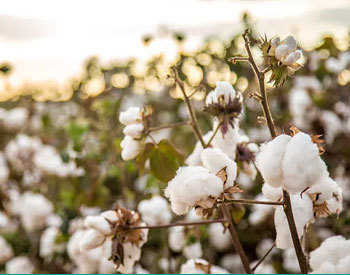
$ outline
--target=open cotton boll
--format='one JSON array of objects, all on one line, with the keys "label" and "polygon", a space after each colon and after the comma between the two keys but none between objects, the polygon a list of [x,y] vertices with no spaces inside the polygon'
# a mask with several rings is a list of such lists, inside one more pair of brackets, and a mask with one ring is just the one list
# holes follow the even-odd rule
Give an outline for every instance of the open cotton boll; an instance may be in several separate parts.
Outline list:
[{"label": "open cotton boll", "polygon": [[207,274],[206,270],[207,272],[208,270],[210,274],[228,274],[230,273],[226,270],[220,267],[214,265],[210,267],[209,263],[205,260],[201,259],[190,259],[185,263],[181,265],[180,273],[183,274]]},{"label": "open cotton boll", "polygon": [[136,140],[135,140],[130,136],[125,136],[120,145],[121,145],[122,150],[121,155],[122,159],[126,161],[133,159],[139,154],[140,148],[140,142]]},{"label": "open cotton boll", "polygon": [[[201,158],[201,154],[204,148],[203,148],[202,144],[198,141],[197,142],[195,145],[194,149],[190,155],[186,158],[185,163],[186,165],[191,166],[201,166],[202,164]],[[208,133],[203,136],[203,140],[207,143],[214,132],[210,131]]]},{"label": "open cotton boll", "polygon": [[172,227],[170,228],[169,229],[169,233],[168,242],[170,249],[176,252],[178,252],[182,251],[182,250],[186,244],[186,236],[184,231],[184,227]]},{"label": "open cotton boll", "polygon": [[271,141],[267,143],[262,145],[260,151],[256,157],[256,164],[264,179],[266,183],[276,188],[281,186],[282,177],[283,179],[282,163],[286,150],[287,144],[291,141],[291,137],[283,134],[278,136]]},{"label": "open cotton boll", "polygon": [[227,249],[231,246],[231,238],[229,233],[227,229],[226,231],[224,227],[221,223],[216,223],[214,224],[210,224],[208,227],[209,242],[214,249],[218,251],[223,251]]},{"label": "open cotton boll", "polygon": [[281,61],[283,60],[285,56],[289,53],[289,49],[287,45],[280,45],[276,48],[275,53],[276,60],[277,59]]},{"label": "open cotton boll", "polygon": [[[313,210],[313,204],[309,196],[305,195],[301,197],[299,194],[291,195],[291,201],[293,214],[299,238],[301,238],[303,234],[304,226],[313,220],[314,215]],[[276,244],[277,248],[285,249],[293,247],[293,244],[290,233],[287,219],[282,206],[277,206],[275,212],[274,220],[276,231]]]},{"label": "open cotton boll", "polygon": [[168,202],[167,200],[160,196],[154,196],[154,197],[148,200],[144,200],[139,203],[138,208],[139,213],[142,215],[142,219],[149,225],[157,225],[166,224],[170,222],[172,217],[171,213],[169,209]]},{"label": "open cotton boll", "polygon": [[106,236],[112,234],[112,228],[108,221],[103,217],[101,216],[88,216],[87,218],[86,216],[84,223],[86,227],[93,229]]},{"label": "open cotton boll", "polygon": [[202,248],[200,242],[195,242],[197,243],[190,244],[184,247],[183,252],[184,256],[188,259],[197,259],[202,257],[203,253]]},{"label": "open cotton boll", "polygon": [[[239,131],[238,133],[239,128],[236,124],[235,127],[231,127],[231,125],[228,125],[228,129],[226,133],[224,134],[223,134],[219,131],[214,137],[211,143],[212,148],[217,148],[219,149],[227,155],[230,159],[234,160],[236,156],[236,147],[239,140]],[[217,126],[218,121],[215,120],[213,126],[214,130]]]},{"label": "open cotton boll", "polygon": [[283,62],[283,64],[288,66],[292,65],[302,57],[302,52],[301,50],[297,50],[297,51],[290,53]]},{"label": "open cotton boll", "polygon": [[270,201],[279,201],[283,196],[283,191],[281,187],[276,188],[274,187],[273,187],[267,183],[264,183],[262,187],[262,192],[265,198],[269,200]]},{"label": "open cotton boll", "polygon": [[124,259],[123,264],[122,264],[117,268],[117,272],[118,271],[125,274],[129,274],[133,272],[133,268],[136,261],[138,261],[141,257],[141,248],[129,242],[123,244],[123,249]]},{"label": "open cotton boll", "polygon": [[95,248],[103,244],[104,240],[105,240],[105,236],[98,231],[94,229],[90,229],[86,231],[80,242],[80,249],[83,250],[90,250]]},{"label": "open cotton boll", "polygon": [[338,185],[333,191],[332,197],[326,201],[328,210],[329,210],[330,214],[338,214],[342,211],[343,207],[342,205],[343,201],[343,197],[342,195],[343,191],[342,190]]},{"label": "open cotton boll", "polygon": [[334,273],[341,274],[348,274],[350,269],[350,255],[347,256],[339,260],[336,266],[336,272]]},{"label": "open cotton boll", "polygon": [[294,247],[292,248],[291,248],[284,250],[282,254],[283,258],[283,265],[284,269],[285,269],[292,273],[299,273],[300,271],[300,269],[297,257],[295,251]]},{"label": "open cotton boll", "polygon": [[10,244],[0,235],[0,263],[1,265],[8,261],[10,259],[14,256],[14,253],[12,248]]},{"label": "open cotton boll", "polygon": [[59,252],[64,251],[64,247],[65,249],[64,243],[60,244],[56,243],[56,239],[58,236],[60,231],[59,228],[55,227],[48,227],[43,233],[41,236],[40,241],[40,248],[39,253],[41,257],[49,257],[53,256],[55,252]]},{"label": "open cotton boll", "polygon": [[[267,217],[272,213],[273,213],[274,206],[271,205],[255,204],[253,205],[252,206],[252,211],[249,216],[249,223],[253,225],[256,225],[266,220]],[[255,198],[255,200],[260,201],[267,201],[267,200],[262,194],[258,194]]]},{"label": "open cotton boll", "polygon": [[336,182],[332,179],[330,177],[326,177],[321,182],[310,187],[307,191],[308,194],[317,194],[315,202],[315,204],[320,204],[329,199],[332,197],[333,193],[338,191],[338,186]]},{"label": "open cotton boll", "polygon": [[215,175],[223,169],[225,169],[225,172],[227,177],[225,182],[224,183],[224,189],[226,189],[234,185],[234,180],[236,179],[237,173],[237,164],[233,161],[225,154],[219,149],[213,148],[207,148],[202,151],[201,157],[203,165],[206,168]]},{"label": "open cotton boll", "polygon": [[317,145],[313,143],[310,136],[304,133],[297,133],[287,145],[282,165],[283,173],[283,180],[282,187],[289,192],[293,194],[299,192],[301,192],[307,188],[323,180],[329,175],[326,165],[320,157]]},{"label": "open cotton boll", "polygon": [[317,270],[322,264],[327,262],[336,265],[340,260],[344,258],[345,255],[350,255],[350,240],[346,240],[343,236],[333,236],[323,241],[321,245],[316,249],[310,253],[310,265],[313,270]]},{"label": "open cotton boll", "polygon": [[297,43],[295,39],[292,35],[290,35],[288,36],[280,43],[287,46],[288,48],[288,53],[290,53],[296,50],[297,46]]},{"label": "open cotton boll", "polygon": [[144,127],[143,123],[134,123],[126,126],[123,130],[124,135],[133,137],[134,138],[140,138],[144,129]]},{"label": "open cotton boll", "polygon": [[33,273],[35,268],[28,257],[24,256],[19,256],[17,257],[16,257],[7,262],[5,266],[5,273],[8,274],[31,274]]},{"label": "open cotton boll", "polygon": [[225,104],[229,104],[229,102],[233,100],[236,96],[236,93],[233,87],[229,82],[223,81],[218,81],[216,84],[216,88],[207,95],[206,100],[206,105],[209,105],[215,103],[219,103],[219,98],[222,97],[224,101]]},{"label": "open cotton boll", "polygon": [[120,123],[127,125],[135,123],[142,121],[142,111],[140,107],[130,107],[125,111],[120,113],[119,118]]},{"label": "open cotton boll", "polygon": [[213,198],[217,198],[223,191],[223,183],[220,178],[210,173],[208,169],[198,166],[191,166],[187,167],[180,167],[177,171],[176,176],[169,182],[165,192],[166,197],[170,199],[172,211],[179,215],[187,213],[189,209],[197,205],[199,205],[205,208],[209,208],[213,206],[213,202],[208,199]]},{"label": "open cotton boll", "polygon": [[24,127],[27,121],[29,116],[29,112],[28,109],[22,107],[18,107],[6,111],[5,116],[2,120],[3,127],[11,131],[14,131],[19,130],[23,127]]}]

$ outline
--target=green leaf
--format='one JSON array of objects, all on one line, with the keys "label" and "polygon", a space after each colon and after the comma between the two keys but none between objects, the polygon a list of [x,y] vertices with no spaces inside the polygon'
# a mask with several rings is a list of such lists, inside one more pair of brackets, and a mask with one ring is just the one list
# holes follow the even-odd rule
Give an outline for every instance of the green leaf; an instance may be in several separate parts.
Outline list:
[{"label": "green leaf", "polygon": [[183,160],[182,154],[175,149],[167,140],[163,140],[151,151],[150,158],[150,166],[151,170],[155,177],[164,182],[167,182],[172,179],[175,175],[177,170],[181,164]]},{"label": "green leaf", "polygon": [[233,219],[235,223],[239,223],[239,222],[243,217],[246,211],[244,206],[238,206],[233,208],[231,214]]},{"label": "green leaf", "polygon": [[81,150],[82,142],[82,138],[85,133],[89,130],[89,126],[86,124],[80,124],[73,122],[71,122],[66,128],[68,134],[72,140],[73,141],[74,149],[74,150],[79,151]]},{"label": "green leaf", "polygon": [[138,167],[140,175],[143,174],[145,165],[146,162],[149,158],[151,154],[154,149],[154,144],[150,143],[146,143],[144,146],[143,150],[141,150],[141,153],[137,156],[136,161],[136,163]]}]

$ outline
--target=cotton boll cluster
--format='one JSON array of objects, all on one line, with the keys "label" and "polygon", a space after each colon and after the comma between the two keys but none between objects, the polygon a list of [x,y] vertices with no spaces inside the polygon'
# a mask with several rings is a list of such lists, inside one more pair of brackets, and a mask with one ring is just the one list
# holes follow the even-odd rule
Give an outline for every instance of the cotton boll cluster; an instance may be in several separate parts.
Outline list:
[{"label": "cotton boll cluster", "polygon": [[[291,201],[294,219],[299,238],[303,236],[304,227],[308,225],[308,223],[312,222],[314,217],[313,206],[312,200],[307,195],[301,196],[298,194],[290,196]],[[293,242],[290,234],[288,222],[282,206],[277,206],[275,212],[274,220],[276,231],[276,246],[282,249],[293,248]]]},{"label": "cotton boll cluster", "polygon": [[[148,229],[144,229],[136,231],[131,231],[126,235],[123,231],[123,225],[136,226],[145,225],[140,222],[140,217],[138,213],[124,208],[117,208],[119,209],[102,212],[99,216],[87,216],[84,223],[87,228],[81,237],[79,245],[81,250],[88,251],[102,247],[103,253],[107,259],[115,259],[114,262],[116,270],[122,273],[131,273],[135,262],[139,260],[141,256],[141,247],[147,240]],[[117,240],[118,250],[116,251],[112,248],[114,244]],[[122,249],[122,254],[115,255],[115,253],[119,253]]]},{"label": "cotton boll cluster", "polygon": [[230,273],[226,270],[218,266],[212,265],[210,265],[207,261],[202,259],[198,259],[194,260],[195,259],[190,259],[185,263],[181,265],[180,273],[183,274],[228,274]]},{"label": "cotton boll cluster", "polygon": [[14,253],[12,248],[10,244],[0,235],[0,265],[4,264],[5,263],[14,256]]},{"label": "cotton boll cluster", "polygon": [[341,236],[333,236],[323,241],[320,247],[310,253],[310,265],[313,271],[312,275],[313,274],[324,274],[328,273],[332,274],[348,274],[350,270],[350,241]]},{"label": "cotton boll cluster", "polygon": [[156,225],[167,224],[171,221],[172,215],[169,209],[169,208],[167,200],[160,196],[154,196],[154,197],[148,200],[144,200],[140,202],[138,206],[138,210],[141,215],[143,220],[149,225]]},{"label": "cotton boll cluster", "polygon": [[302,192],[302,191],[323,180],[329,176],[325,163],[319,156],[319,151],[317,145],[313,143],[312,139],[309,135],[300,132],[292,137],[284,134],[277,137],[268,143],[263,145],[260,152],[257,157],[256,162],[257,166],[261,173],[266,183],[276,188],[281,187],[293,194]]},{"label": "cotton boll cluster", "polygon": [[141,142],[142,134],[144,129],[143,120],[143,110],[138,107],[129,107],[125,112],[121,112],[119,117],[119,121],[126,126],[123,131],[125,136],[121,144],[122,151],[121,154],[122,159],[126,161],[133,159],[137,156],[141,148]]},{"label": "cotton boll cluster", "polygon": [[29,117],[29,111],[25,108],[21,107],[18,107],[8,110],[1,108],[0,109],[0,125],[9,131],[17,131],[21,129],[25,126],[27,121]]},{"label": "cotton boll cluster", "polygon": [[298,65],[297,62],[302,56],[302,52],[301,50],[297,50],[297,43],[294,37],[290,35],[291,36],[287,36],[282,42],[278,36],[273,39],[272,38],[270,53],[274,54],[275,58],[281,62],[281,64],[288,66],[294,66]]},{"label": "cotton boll cluster", "polygon": [[28,257],[24,256],[19,256],[17,257],[16,257],[7,262],[5,266],[5,273],[10,274],[31,274],[33,273],[35,268]]},{"label": "cotton boll cluster", "polygon": [[224,153],[217,149],[208,148],[202,151],[201,157],[204,167],[196,166],[180,167],[177,172],[176,176],[169,182],[165,192],[166,197],[170,199],[172,211],[179,215],[185,214],[193,207],[195,207],[198,213],[204,216],[210,213],[210,209],[214,206],[215,200],[225,189],[233,186],[233,181],[235,180],[237,171],[236,163],[227,157]]},{"label": "cotton boll cluster", "polygon": [[219,251],[224,251],[230,247],[231,247],[231,238],[229,233],[227,229],[220,223],[213,223],[215,224],[210,224],[208,227],[208,232],[210,245],[216,250]]},{"label": "cotton boll cluster", "polygon": [[47,198],[42,195],[38,193],[33,193],[28,191],[17,197],[13,197],[11,200],[11,204],[10,208],[14,213],[20,217],[21,222],[23,226],[26,231],[30,232],[42,229],[46,226],[47,220],[53,212],[54,208],[51,202]]}]

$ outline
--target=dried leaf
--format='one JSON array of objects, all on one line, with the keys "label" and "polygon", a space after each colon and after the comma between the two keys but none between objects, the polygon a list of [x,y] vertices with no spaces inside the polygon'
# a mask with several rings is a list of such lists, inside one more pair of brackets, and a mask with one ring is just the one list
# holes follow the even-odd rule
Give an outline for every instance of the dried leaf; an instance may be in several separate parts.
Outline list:
[{"label": "dried leaf", "polygon": [[204,264],[196,262],[195,261],[195,266],[196,268],[201,270],[206,274],[210,274],[210,270],[211,268],[210,264]]},{"label": "dried leaf", "polygon": [[322,135],[313,135],[311,136],[312,142],[316,144],[318,148],[320,153],[318,154],[322,155],[325,151],[325,150],[322,144],[325,143],[325,140],[321,139]]},{"label": "dried leaf", "polygon": [[298,128],[291,124],[289,125],[291,125],[289,129],[290,129],[291,133],[291,135],[292,137],[296,135],[296,134],[301,132]]},{"label": "dried leaf", "polygon": [[236,193],[242,193],[243,191],[244,190],[240,189],[238,185],[233,185],[235,186],[229,187],[229,188],[225,190],[225,193],[233,194]]},{"label": "dried leaf", "polygon": [[227,166],[224,167],[216,173],[216,176],[220,178],[223,182],[224,183],[226,183],[227,179],[227,174],[226,170]]},{"label": "dried leaf", "polygon": [[330,213],[326,202],[321,203],[323,204],[314,204],[314,215],[318,217],[327,217]]}]

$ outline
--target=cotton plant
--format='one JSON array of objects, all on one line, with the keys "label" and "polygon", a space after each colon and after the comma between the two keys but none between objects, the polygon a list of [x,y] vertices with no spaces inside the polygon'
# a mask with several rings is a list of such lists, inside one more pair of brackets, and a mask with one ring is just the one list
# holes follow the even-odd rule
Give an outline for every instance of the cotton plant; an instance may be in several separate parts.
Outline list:
[{"label": "cotton plant", "polygon": [[5,264],[5,272],[8,274],[33,274],[35,269],[35,267],[27,256],[18,256],[13,258]]}]

